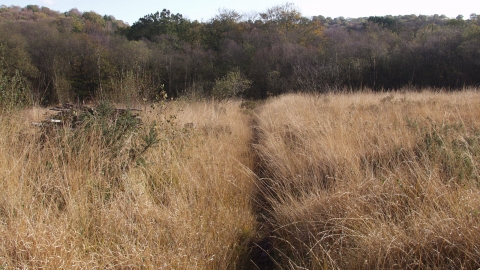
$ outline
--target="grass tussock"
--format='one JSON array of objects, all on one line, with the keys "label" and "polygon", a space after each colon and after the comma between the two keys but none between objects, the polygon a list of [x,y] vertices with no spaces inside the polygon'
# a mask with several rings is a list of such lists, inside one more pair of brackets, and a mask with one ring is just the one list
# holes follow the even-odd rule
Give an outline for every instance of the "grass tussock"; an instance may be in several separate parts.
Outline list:
[{"label": "grass tussock", "polygon": [[479,176],[480,154],[480,95],[476,90],[458,93],[434,93],[430,92],[381,94],[366,93],[317,95],[287,95],[269,100],[257,116],[258,141],[256,147],[260,159],[259,172],[260,203],[264,209],[262,214],[270,229],[269,236],[272,245],[271,259],[279,269],[348,269],[463,268],[467,269],[478,268],[480,263],[480,188]]},{"label": "grass tussock", "polygon": [[241,112],[239,103],[194,103],[171,102],[143,113],[143,125],[139,126],[129,118],[108,119],[97,116],[85,120],[80,127],[63,127],[43,130],[29,124],[43,119],[48,111],[36,108],[17,114],[0,116],[0,181],[0,268],[138,268],[191,269],[231,269],[242,262],[247,244],[255,225],[247,194],[251,192],[254,177],[245,171],[245,166],[251,166],[249,118]]}]

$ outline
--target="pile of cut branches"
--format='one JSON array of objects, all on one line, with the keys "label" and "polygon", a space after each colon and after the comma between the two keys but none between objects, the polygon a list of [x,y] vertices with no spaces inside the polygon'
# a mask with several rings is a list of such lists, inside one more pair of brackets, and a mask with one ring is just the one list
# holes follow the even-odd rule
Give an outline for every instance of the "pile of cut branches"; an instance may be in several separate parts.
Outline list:
[{"label": "pile of cut branches", "polygon": [[98,118],[107,119],[111,122],[115,122],[120,118],[127,116],[136,120],[138,125],[142,122],[137,113],[142,110],[134,109],[119,109],[114,107],[107,103],[101,103],[97,106],[76,105],[69,103],[64,103],[64,104],[50,108],[50,110],[58,112],[39,123],[37,122],[31,123],[38,126],[57,126],[55,125],[68,126],[75,128],[81,126],[86,120]]}]

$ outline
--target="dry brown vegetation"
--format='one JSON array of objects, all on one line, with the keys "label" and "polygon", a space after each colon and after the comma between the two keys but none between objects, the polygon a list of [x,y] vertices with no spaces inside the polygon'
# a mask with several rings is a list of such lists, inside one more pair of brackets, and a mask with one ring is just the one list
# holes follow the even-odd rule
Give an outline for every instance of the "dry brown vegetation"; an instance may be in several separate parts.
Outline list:
[{"label": "dry brown vegetation", "polygon": [[[222,102],[202,101],[189,102],[177,101],[142,112],[143,126],[119,139],[120,143],[113,142],[103,133],[106,129],[83,126],[84,130],[64,128],[48,132],[30,124],[45,118],[46,109],[33,108],[14,114],[2,114],[0,121],[0,268],[133,268],[178,269],[238,269],[267,268],[290,269],[474,268],[480,266],[480,197],[479,182],[480,142],[480,93],[474,89],[453,93],[431,92],[327,94],[323,95],[290,94],[272,98],[257,107],[254,114],[236,101]],[[159,137],[157,143],[145,152],[131,149],[142,149],[142,137],[153,129]]]},{"label": "dry brown vegetation", "polygon": [[480,96],[475,90],[456,93],[415,93],[381,94],[361,93],[342,95],[287,95],[269,101],[258,116],[259,138],[257,147],[262,163],[262,186],[265,210],[263,214],[269,226],[272,259],[280,269],[323,269],[327,268],[354,269],[428,268],[467,269],[477,268],[480,263],[480,212],[479,168],[480,156]]},{"label": "dry brown vegetation", "polygon": [[[103,136],[94,130],[71,141],[73,131],[65,130],[45,138],[40,130],[31,126],[30,121],[44,118],[42,110],[32,109],[19,116],[2,116],[0,125],[1,171],[0,202],[0,266],[6,268],[80,268],[84,269],[99,268],[230,269],[243,258],[244,248],[254,229],[254,218],[250,211],[249,188],[253,182],[253,175],[244,169],[250,165],[250,132],[247,115],[238,111],[239,103],[172,103],[144,115],[144,127],[155,120],[160,142],[141,159],[128,163],[129,155],[127,149],[137,142],[128,139],[115,156],[103,146]],[[189,122],[195,123],[196,128],[183,126]]]}]

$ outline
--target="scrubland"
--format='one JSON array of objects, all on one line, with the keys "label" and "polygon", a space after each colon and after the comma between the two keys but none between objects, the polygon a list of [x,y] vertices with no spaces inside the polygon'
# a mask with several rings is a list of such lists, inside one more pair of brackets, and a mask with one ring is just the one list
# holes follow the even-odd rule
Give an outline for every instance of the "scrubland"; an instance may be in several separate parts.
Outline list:
[{"label": "scrubland", "polygon": [[46,118],[47,108],[30,108],[14,113],[3,113],[0,120],[0,266],[6,269],[25,268],[50,268],[247,269],[289,269],[478,268],[480,264],[480,200],[479,177],[480,145],[480,95],[476,89],[450,93],[426,91],[421,92],[313,94],[285,94],[255,105],[233,101],[172,101],[156,107],[144,107],[141,115],[143,124],[130,132],[109,129],[113,124],[107,121],[71,128],[66,126],[47,130],[30,124]]}]

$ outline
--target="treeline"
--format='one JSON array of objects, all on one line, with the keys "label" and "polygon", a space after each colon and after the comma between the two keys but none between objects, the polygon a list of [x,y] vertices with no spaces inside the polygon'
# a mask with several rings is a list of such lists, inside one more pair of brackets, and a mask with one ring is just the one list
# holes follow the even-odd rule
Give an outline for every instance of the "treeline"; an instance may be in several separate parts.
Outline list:
[{"label": "treeline", "polygon": [[228,97],[242,95],[252,98],[259,98],[291,91],[321,91],[344,88],[356,89],[369,88],[376,90],[397,89],[405,86],[424,87],[439,87],[453,89],[480,84],[480,21],[474,13],[467,20],[459,16],[453,19],[442,16],[394,16],[347,19],[343,18],[305,17],[290,3],[257,13],[241,14],[227,9],[205,22],[192,21],[167,10],[146,15],[130,26],[108,15],[103,16],[93,12],[79,12],[76,8],[64,13],[32,5],[23,8],[0,6],[0,91],[6,92],[14,82],[26,89],[32,99],[43,104],[103,97],[115,99],[156,99],[167,94],[170,98],[184,95]]}]

